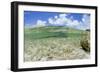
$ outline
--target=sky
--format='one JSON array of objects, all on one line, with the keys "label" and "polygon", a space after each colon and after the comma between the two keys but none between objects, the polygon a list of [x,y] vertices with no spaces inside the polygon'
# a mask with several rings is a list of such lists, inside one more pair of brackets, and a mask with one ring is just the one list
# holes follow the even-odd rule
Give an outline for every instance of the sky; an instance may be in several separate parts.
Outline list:
[{"label": "sky", "polygon": [[53,26],[61,26],[72,27],[73,28],[85,30],[86,29],[90,29],[90,14],[80,13],[69,13],[55,12],[41,12],[37,11],[39,12],[35,11],[24,11],[24,26],[27,27],[32,27],[30,28],[34,27],[38,27]]}]

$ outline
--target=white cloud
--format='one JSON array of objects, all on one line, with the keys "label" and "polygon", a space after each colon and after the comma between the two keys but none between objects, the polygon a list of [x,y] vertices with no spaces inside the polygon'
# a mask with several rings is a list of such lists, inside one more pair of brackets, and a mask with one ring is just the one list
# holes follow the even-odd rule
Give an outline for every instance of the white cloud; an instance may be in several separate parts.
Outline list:
[{"label": "white cloud", "polygon": [[89,16],[85,14],[84,13],[82,20],[84,22],[89,19]]},{"label": "white cloud", "polygon": [[66,24],[66,23],[68,19],[66,18],[67,14],[59,14],[59,16],[54,16],[54,18],[49,18],[48,20],[49,24],[58,25],[62,25]]},{"label": "white cloud", "polygon": [[65,18],[55,18],[57,19],[53,18],[49,18],[48,20],[49,24],[56,25],[62,25],[66,23],[67,19]]},{"label": "white cloud", "polygon": [[86,14],[84,14],[82,20],[82,24],[85,30],[86,29],[90,29],[90,16]]},{"label": "white cloud", "polygon": [[[83,29],[83,30],[91,28],[90,27],[90,16],[86,14],[84,14],[81,20],[81,21],[74,19],[72,15],[69,19],[67,16],[69,14],[59,14],[57,17],[57,15],[53,17],[49,18],[48,18],[48,22],[50,25],[59,26],[63,26],[64,25],[70,27],[74,27],[79,29]],[[47,21],[39,20],[38,19],[35,27],[41,27],[46,26],[47,22]]]},{"label": "white cloud", "polygon": [[48,20],[49,24],[54,24],[54,22],[53,18],[49,18]]},{"label": "white cloud", "polygon": [[85,24],[90,25],[90,17],[88,15],[84,14],[82,19]]},{"label": "white cloud", "polygon": [[54,16],[54,18],[49,18],[48,20],[49,24],[56,25],[64,25],[72,27],[75,26],[80,25],[80,22],[77,20],[73,20],[71,16],[71,18],[65,17],[69,14],[59,14],[59,16]]},{"label": "white cloud", "polygon": [[59,17],[62,18],[66,18],[67,14],[59,14]]},{"label": "white cloud", "polygon": [[86,29],[90,29],[90,16],[88,14],[84,14],[81,20],[81,21],[74,19],[72,15],[69,19],[68,16],[67,18],[68,14],[59,14],[58,16],[54,16],[54,17],[48,19],[48,23],[52,25],[56,25],[61,26],[65,25],[69,27],[75,27],[76,28],[85,30]]},{"label": "white cloud", "polygon": [[66,23],[68,19],[64,17],[65,18],[58,18],[55,22],[55,24],[61,25],[66,24]]},{"label": "white cloud", "polygon": [[55,19],[59,18],[57,17],[59,16],[54,16]]},{"label": "white cloud", "polygon": [[81,20],[80,25],[77,26],[78,29],[87,30],[85,29],[90,29],[90,16],[86,14],[84,14]]},{"label": "white cloud", "polygon": [[36,27],[42,27],[46,26],[47,21],[46,23],[46,21],[38,20],[37,19]]},{"label": "white cloud", "polygon": [[80,22],[77,20],[72,20],[70,19],[67,23],[66,25],[69,26],[73,27],[76,26],[80,25]]}]

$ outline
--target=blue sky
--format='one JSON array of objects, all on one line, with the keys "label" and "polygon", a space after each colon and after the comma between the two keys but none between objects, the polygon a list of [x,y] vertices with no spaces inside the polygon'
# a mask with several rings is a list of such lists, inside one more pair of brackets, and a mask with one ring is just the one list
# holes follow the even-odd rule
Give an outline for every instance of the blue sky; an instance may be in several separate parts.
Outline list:
[{"label": "blue sky", "polygon": [[30,11],[24,11],[24,23],[25,27],[36,27],[51,26],[61,26],[72,27],[78,29],[89,29],[90,27],[90,14],[80,13],[68,13],[54,12],[44,12]]}]

